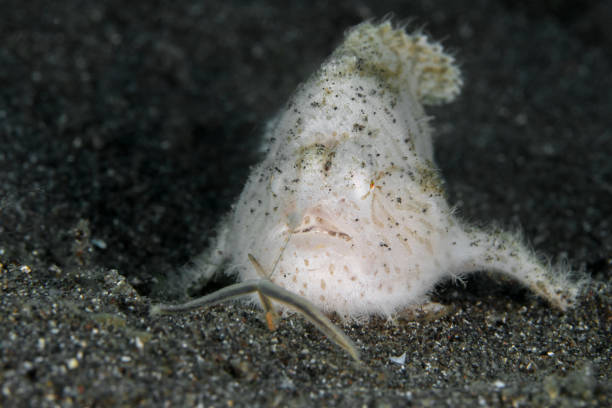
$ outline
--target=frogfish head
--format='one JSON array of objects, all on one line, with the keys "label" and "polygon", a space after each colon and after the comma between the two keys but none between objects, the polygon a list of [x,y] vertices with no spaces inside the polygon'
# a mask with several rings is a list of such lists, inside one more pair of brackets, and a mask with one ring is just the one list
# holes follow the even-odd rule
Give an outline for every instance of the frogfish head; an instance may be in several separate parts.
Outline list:
[{"label": "frogfish head", "polygon": [[349,140],[326,145],[317,143],[297,151],[297,159],[286,166],[278,169],[270,184],[269,197],[285,197],[267,206],[267,222],[259,225],[257,238],[245,244],[270,272],[269,278],[278,285],[305,297],[325,311],[334,311],[352,316],[376,313],[389,315],[399,306],[422,301],[443,272],[434,257],[442,243],[440,223],[447,223],[445,202],[440,192],[422,188],[423,179],[432,175],[407,170],[399,165],[388,166],[385,171],[376,171],[377,152],[354,144]]}]

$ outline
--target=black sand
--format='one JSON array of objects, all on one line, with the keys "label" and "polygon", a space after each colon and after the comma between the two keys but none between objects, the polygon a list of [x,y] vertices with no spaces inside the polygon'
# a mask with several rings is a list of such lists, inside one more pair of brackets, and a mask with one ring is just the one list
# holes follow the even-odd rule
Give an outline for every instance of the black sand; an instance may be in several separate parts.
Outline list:
[{"label": "black sand", "polygon": [[[612,54],[611,7],[604,2],[576,2],[450,1],[302,2],[182,1],[172,5],[119,1],[5,1],[0,2],[0,405],[5,406],[392,406],[605,406],[612,397],[611,373],[612,291]],[[165,278],[206,247],[215,225],[239,193],[251,166],[259,159],[256,149],[261,127],[332,50],[346,28],[391,11],[399,21],[410,18],[456,53],[465,77],[465,89],[458,102],[431,110],[438,136],[436,155],[448,185],[450,202],[459,205],[462,216],[475,222],[495,221],[510,228],[520,227],[537,250],[556,258],[566,256],[594,280],[577,308],[563,314],[513,283],[482,274],[469,279],[466,287],[447,284],[433,298],[450,306],[450,313],[434,321],[400,322],[395,326],[379,320],[343,328],[361,349],[364,365],[360,366],[296,315],[283,321],[278,332],[269,333],[256,308],[232,303],[184,315],[149,318],[149,303],[163,299]],[[391,363],[390,357],[405,354],[405,365]]]}]

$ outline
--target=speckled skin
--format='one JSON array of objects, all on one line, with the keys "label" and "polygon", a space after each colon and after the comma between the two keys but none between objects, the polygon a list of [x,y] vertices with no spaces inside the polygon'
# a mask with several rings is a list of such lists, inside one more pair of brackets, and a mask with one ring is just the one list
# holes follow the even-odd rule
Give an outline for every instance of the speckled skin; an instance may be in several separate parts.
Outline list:
[{"label": "speckled skin", "polygon": [[484,231],[466,226],[457,220],[444,195],[443,182],[433,161],[432,135],[422,105],[449,102],[460,92],[460,74],[451,57],[421,34],[408,35],[387,22],[379,25],[364,23],[349,31],[344,42],[305,85],[301,86],[285,108],[269,126],[266,133],[267,157],[253,171],[233,211],[221,224],[216,244],[201,257],[200,267],[188,272],[189,280],[204,281],[223,263],[227,273],[237,273],[240,280],[262,279],[247,262],[247,254],[253,254],[270,274],[270,280],[296,294],[305,297],[326,312],[335,312],[346,318],[357,318],[374,314],[390,316],[402,309],[427,302],[427,295],[439,281],[479,270],[493,270],[511,275],[563,309],[575,298],[578,287],[569,283],[566,270],[554,272],[545,266],[513,235],[499,231]]}]

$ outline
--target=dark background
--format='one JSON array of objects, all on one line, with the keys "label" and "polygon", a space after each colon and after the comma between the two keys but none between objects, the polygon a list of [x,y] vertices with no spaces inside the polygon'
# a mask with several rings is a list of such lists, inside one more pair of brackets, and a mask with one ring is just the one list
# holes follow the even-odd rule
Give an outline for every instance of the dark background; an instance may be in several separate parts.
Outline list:
[{"label": "dark background", "polygon": [[[481,397],[489,404],[528,402],[596,403],[610,396],[610,285],[612,254],[612,5],[603,1],[312,1],[135,2],[115,1],[0,1],[0,269],[2,273],[0,398],[13,402],[100,404],[204,403],[306,404],[311,398],[327,404],[420,402],[472,404]],[[456,310],[439,321],[390,326],[379,320],[346,329],[363,349],[368,372],[349,364],[347,357],[294,315],[277,334],[268,334],[253,307],[231,304],[184,316],[150,319],[146,313],[150,298],[164,298],[164,280],[206,247],[216,224],[240,192],[251,167],[260,158],[256,150],[263,125],[334,48],[347,28],[369,18],[379,19],[391,11],[396,22],[423,29],[455,54],[464,75],[464,92],[454,104],[427,110],[435,117],[437,163],[445,176],[451,204],[459,205],[461,217],[476,223],[494,221],[511,229],[521,228],[535,249],[555,259],[566,257],[594,279],[579,309],[561,314],[515,285],[482,275],[469,279],[466,287],[443,285],[434,298]],[[388,357],[407,351],[410,357],[407,367],[391,364]],[[453,343],[454,329],[463,342]],[[470,353],[456,344],[471,345]]]}]

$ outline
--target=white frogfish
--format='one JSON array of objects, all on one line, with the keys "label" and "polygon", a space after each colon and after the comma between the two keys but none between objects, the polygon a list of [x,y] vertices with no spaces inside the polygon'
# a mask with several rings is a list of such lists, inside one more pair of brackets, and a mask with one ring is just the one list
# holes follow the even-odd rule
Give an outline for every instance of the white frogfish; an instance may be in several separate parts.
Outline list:
[{"label": "white frogfish", "polygon": [[[300,86],[284,108],[265,129],[266,157],[252,171],[242,193],[228,216],[221,221],[216,239],[210,249],[201,256],[197,266],[186,271],[180,284],[186,287],[201,284],[219,271],[236,276],[239,281],[268,279],[272,284],[307,300],[325,313],[333,313],[350,320],[375,315],[390,317],[403,310],[427,303],[428,296],[439,282],[479,271],[499,272],[510,276],[561,309],[568,307],[575,299],[579,286],[568,279],[569,267],[553,267],[539,260],[517,235],[494,228],[479,228],[460,221],[446,199],[442,177],[433,159],[432,131],[423,106],[451,102],[460,92],[462,79],[453,57],[421,33],[409,34],[387,22],[376,24],[365,22],[348,31],[343,42],[305,84]],[[260,272],[249,263],[249,253],[260,263]]]}]

